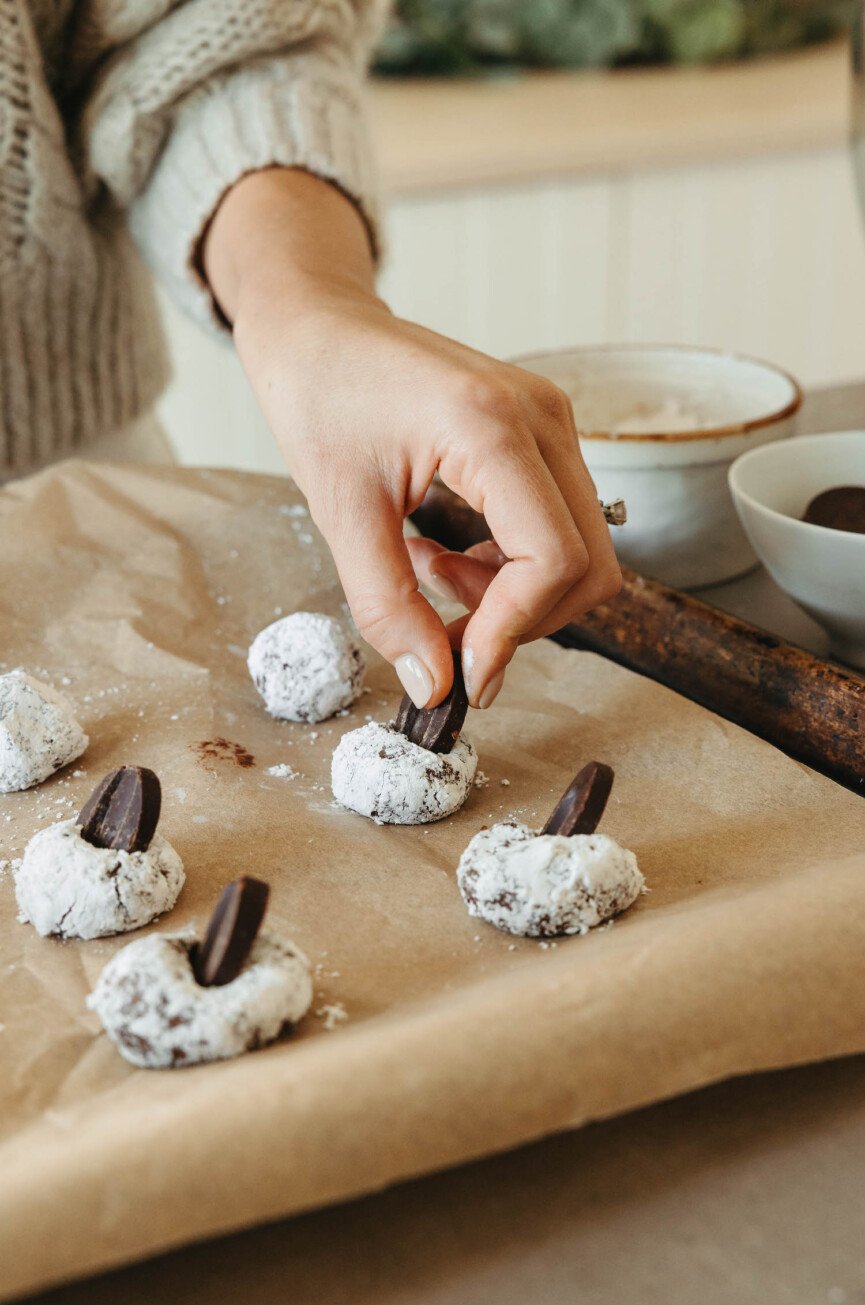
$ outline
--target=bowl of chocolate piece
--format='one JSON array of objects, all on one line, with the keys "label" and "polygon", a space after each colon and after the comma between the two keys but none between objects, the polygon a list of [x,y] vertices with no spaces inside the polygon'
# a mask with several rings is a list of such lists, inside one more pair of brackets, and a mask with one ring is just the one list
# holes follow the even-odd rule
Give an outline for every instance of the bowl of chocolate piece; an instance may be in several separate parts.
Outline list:
[{"label": "bowl of chocolate piece", "polygon": [[775,581],[829,634],[833,653],[839,660],[865,670],[865,429],[797,437],[746,452],[730,467],[729,484],[740,519],[754,549]]}]

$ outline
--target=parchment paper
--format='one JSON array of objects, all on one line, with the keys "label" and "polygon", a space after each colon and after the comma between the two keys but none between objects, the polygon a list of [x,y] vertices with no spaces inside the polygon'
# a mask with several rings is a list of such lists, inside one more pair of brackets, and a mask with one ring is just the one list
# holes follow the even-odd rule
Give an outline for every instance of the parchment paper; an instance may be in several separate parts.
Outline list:
[{"label": "parchment paper", "polygon": [[[103,772],[123,762],[152,766],[164,781],[163,830],[184,857],[189,881],[175,910],[154,927],[173,930],[204,921],[223,882],[248,871],[273,884],[269,926],[295,937],[317,967],[315,1012],[292,1041],[222,1064],[168,1072],[135,1071],[124,1063],[84,1006],[85,994],[123,939],[74,944],[41,939],[17,919],[10,871],[0,877],[0,1260],[5,1297],[202,1237],[335,1200],[730,1076],[865,1049],[865,804],[713,714],[600,659],[542,644],[522,651],[495,708],[466,722],[489,780],[449,822],[421,828],[382,828],[332,806],[328,764],[336,740],[367,717],[390,718],[400,693],[391,669],[373,660],[367,693],[348,716],[312,728],[269,720],[247,676],[244,654],[251,637],[282,610],[340,610],[342,600],[328,556],[289,481],[221,472],[106,468],[71,462],[0,493],[2,661],[48,677],[75,700],[92,743],[81,763],[30,793],[0,797],[0,857],[14,858],[37,827],[77,810]],[[652,891],[611,927],[554,946],[514,940],[468,918],[453,879],[459,853],[480,825],[511,814],[541,822],[577,768],[592,757],[612,762],[618,779],[602,828],[636,851]],[[300,773],[291,781],[266,773],[285,761]]]}]

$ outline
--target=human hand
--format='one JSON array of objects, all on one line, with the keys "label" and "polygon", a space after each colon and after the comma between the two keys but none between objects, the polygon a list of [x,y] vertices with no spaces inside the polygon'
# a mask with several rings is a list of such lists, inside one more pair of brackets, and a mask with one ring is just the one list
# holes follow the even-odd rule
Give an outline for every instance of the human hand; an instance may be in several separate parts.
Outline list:
[{"label": "human hand", "polygon": [[[303,173],[280,170],[254,175],[235,186],[216,216],[204,255],[208,276],[234,326],[237,348],[250,381],[296,481],[307,497],[313,518],[330,546],[354,618],[362,635],[394,665],[408,693],[420,707],[442,700],[452,682],[451,637],[461,637],[467,689],[472,706],[488,707],[501,687],[505,669],[519,643],[546,635],[617,592],[622,579],[594,487],[583,462],[568,398],[550,382],[395,317],[374,294],[366,235],[353,207],[334,188]],[[486,566],[475,611],[450,633],[419,589],[411,557],[424,547],[403,539],[403,519],[420,504],[436,470],[445,483],[485,516],[495,541],[480,556],[448,563],[438,575],[439,590],[450,566],[454,597],[466,594],[466,568]]]}]

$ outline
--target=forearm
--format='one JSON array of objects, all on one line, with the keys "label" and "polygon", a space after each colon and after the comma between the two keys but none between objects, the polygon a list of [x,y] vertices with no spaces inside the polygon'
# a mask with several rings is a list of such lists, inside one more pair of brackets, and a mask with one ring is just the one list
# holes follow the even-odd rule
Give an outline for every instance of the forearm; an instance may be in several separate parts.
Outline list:
[{"label": "forearm", "polygon": [[353,292],[374,296],[374,265],[368,230],[356,206],[333,185],[297,168],[272,168],[248,174],[232,187],[222,201],[206,233],[201,250],[201,267],[217,302],[229,322],[234,323],[264,297],[289,303],[327,296],[329,287],[335,293]]},{"label": "forearm", "polygon": [[[236,347],[255,394],[335,560],[354,619],[363,635],[395,668],[418,707],[441,701],[453,681],[452,637],[461,639],[471,704],[488,707],[501,686],[504,669],[519,642],[547,634],[616,591],[619,573],[596,493],[582,461],[568,398],[548,382],[393,316],[375,294],[373,260],[366,228],[357,208],[333,186],[301,170],[271,169],[248,175],[230,189],[215,214],[201,252],[211,291],[233,327]],[[403,534],[404,516],[421,501],[437,469],[446,483],[484,514],[500,550],[469,598],[473,614],[448,630],[418,587]],[[456,559],[455,564],[477,566],[477,559]],[[463,597],[456,576],[451,590]]]}]

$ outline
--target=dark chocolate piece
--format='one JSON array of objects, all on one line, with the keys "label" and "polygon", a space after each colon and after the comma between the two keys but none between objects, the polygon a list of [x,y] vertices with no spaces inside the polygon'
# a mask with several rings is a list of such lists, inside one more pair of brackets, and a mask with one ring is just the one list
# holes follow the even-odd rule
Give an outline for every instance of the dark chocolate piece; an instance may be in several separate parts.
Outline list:
[{"label": "dark chocolate piece", "polygon": [[556,834],[566,836],[592,834],[597,827],[607,803],[615,776],[612,768],[604,763],[592,761],[579,772],[563,795],[542,830],[542,834]]},{"label": "dark chocolate piece", "polygon": [[157,827],[161,809],[161,786],[157,775],[147,768],[124,766],[107,774],[84,805],[78,818],[82,838],[94,846],[132,852],[144,852],[149,847]]},{"label": "dark chocolate piece", "polygon": [[396,729],[411,741],[432,752],[443,754],[450,752],[458,738],[468,710],[468,701],[459,652],[453,652],[454,676],[452,688],[442,703],[431,709],[418,709],[407,694],[403,697],[395,722]]},{"label": "dark chocolate piece", "polygon": [[269,885],[252,877],[244,876],[226,886],[210,919],[203,942],[192,949],[191,955],[195,977],[201,986],[221,986],[229,983],[239,975],[249,955],[265,914],[269,896]]},{"label": "dark chocolate piece", "polygon": [[823,491],[812,499],[808,505],[802,518],[805,522],[845,532],[865,534],[865,486],[839,486]]}]

